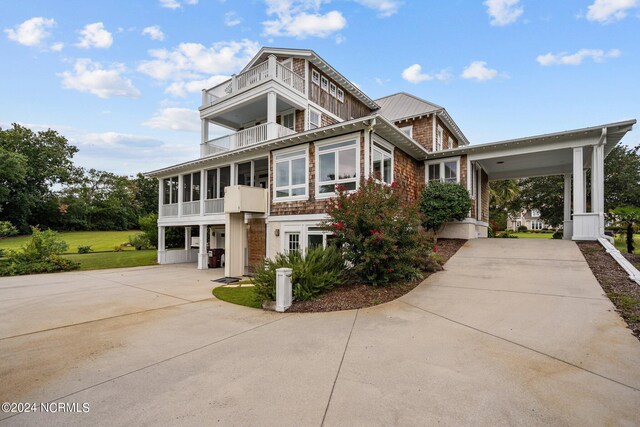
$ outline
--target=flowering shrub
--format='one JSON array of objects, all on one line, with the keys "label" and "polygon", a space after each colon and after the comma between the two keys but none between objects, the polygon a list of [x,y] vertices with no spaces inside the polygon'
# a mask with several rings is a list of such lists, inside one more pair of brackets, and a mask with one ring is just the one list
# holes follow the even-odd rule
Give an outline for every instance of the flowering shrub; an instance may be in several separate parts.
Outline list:
[{"label": "flowering shrub", "polygon": [[361,182],[358,190],[350,193],[340,186],[336,186],[337,196],[330,201],[328,211],[330,219],[323,225],[335,234],[334,243],[342,249],[343,255],[351,266],[351,270],[361,282],[376,285],[383,285],[393,282],[420,277],[420,270],[432,269],[431,255],[433,246],[432,239],[420,226],[421,217],[416,203],[408,202],[403,188],[395,183],[390,186],[381,184],[371,178]]}]

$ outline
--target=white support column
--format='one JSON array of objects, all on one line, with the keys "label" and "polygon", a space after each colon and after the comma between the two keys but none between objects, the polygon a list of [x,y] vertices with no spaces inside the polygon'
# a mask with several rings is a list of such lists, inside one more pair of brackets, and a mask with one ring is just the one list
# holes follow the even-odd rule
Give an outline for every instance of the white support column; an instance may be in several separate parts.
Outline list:
[{"label": "white support column", "polygon": [[599,145],[595,147],[596,157],[593,163],[592,167],[595,172],[596,170],[597,178],[592,186],[592,202],[597,206],[597,210],[593,211],[599,215],[599,236],[604,236],[604,228],[605,224],[604,211],[604,145]]},{"label": "white support column", "polygon": [[371,174],[370,166],[371,162],[370,160],[372,143],[371,138],[371,132],[365,128],[364,133],[364,179],[368,179]]},{"label": "white support column", "polygon": [[162,226],[159,226],[158,229],[157,255],[157,261],[160,265],[165,263],[165,256],[166,252],[165,243],[165,231],[166,227]]},{"label": "white support column", "polygon": [[178,202],[177,200],[178,206],[178,217],[182,217],[183,205],[183,176],[181,173],[178,177]]},{"label": "white support column", "polygon": [[203,270],[208,269],[208,243],[207,245],[208,240],[207,225],[199,225],[199,240],[198,263],[198,269]]},{"label": "white support column", "polygon": [[191,244],[191,227],[185,227],[184,250],[190,250]]},{"label": "white support column", "polygon": [[205,209],[206,187],[206,169],[205,171],[204,169],[200,171],[200,216],[204,216],[205,214]]},{"label": "white support column", "polygon": [[270,91],[267,95],[267,139],[269,140],[277,138],[277,130],[275,126],[271,125],[271,123],[276,123],[277,109],[277,95],[274,91]]},{"label": "white support column", "polygon": [[201,141],[204,145],[209,139],[209,126],[208,119],[202,119],[201,122]]},{"label": "white support column", "polygon": [[277,59],[275,55],[269,55],[268,58],[268,75],[270,79],[275,79],[276,77],[276,61]]},{"label": "white support column", "polygon": [[588,202],[587,204],[588,199],[587,195],[588,191],[587,169],[583,169],[583,207],[583,211],[584,213],[593,212],[592,208],[591,206],[591,211],[588,207]]},{"label": "white support column", "polygon": [[240,277],[244,275],[244,242],[245,238],[244,233],[244,213],[225,213],[225,277]]},{"label": "white support column", "polygon": [[158,178],[159,191],[158,194],[158,218],[162,217],[163,196],[164,196],[163,182],[163,178]]},{"label": "white support column", "polygon": [[572,222],[571,217],[571,182],[572,181],[571,174],[567,173],[564,176],[564,210],[563,233],[563,239],[570,240],[572,236],[573,232]]},{"label": "white support column", "polygon": [[583,164],[583,147],[573,148],[573,207],[574,215],[585,213],[584,177]]}]

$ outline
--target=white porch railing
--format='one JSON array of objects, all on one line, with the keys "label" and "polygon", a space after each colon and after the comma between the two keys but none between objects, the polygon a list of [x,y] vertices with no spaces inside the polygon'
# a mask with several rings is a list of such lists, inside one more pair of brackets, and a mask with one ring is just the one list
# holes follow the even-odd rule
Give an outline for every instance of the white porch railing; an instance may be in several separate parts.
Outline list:
[{"label": "white porch railing", "polygon": [[198,254],[198,249],[183,249],[179,250],[171,250],[161,251],[159,262],[161,264],[166,264],[189,263],[196,262]]},{"label": "white porch railing", "polygon": [[162,205],[160,211],[160,216],[163,217],[169,217],[178,216],[178,203],[174,204]]},{"label": "white porch railing", "polygon": [[235,133],[218,138],[210,140],[201,145],[201,157],[202,157],[259,143],[293,134],[296,132],[276,123],[265,123]]},{"label": "white porch railing", "polygon": [[212,88],[203,91],[203,97],[202,102],[204,106],[213,105],[222,99],[244,91],[256,86],[269,80],[275,80],[303,95],[306,93],[305,81],[304,77],[283,66],[281,63],[276,60],[275,56],[271,56],[268,60],[255,66],[240,74]]},{"label": "white porch railing", "polygon": [[224,212],[224,198],[221,198],[217,199],[205,200],[205,214],[221,213]]},{"label": "white porch railing", "polygon": [[193,215],[199,215],[200,213],[200,201],[193,201],[191,202],[184,202],[182,205],[182,214],[186,216]]}]

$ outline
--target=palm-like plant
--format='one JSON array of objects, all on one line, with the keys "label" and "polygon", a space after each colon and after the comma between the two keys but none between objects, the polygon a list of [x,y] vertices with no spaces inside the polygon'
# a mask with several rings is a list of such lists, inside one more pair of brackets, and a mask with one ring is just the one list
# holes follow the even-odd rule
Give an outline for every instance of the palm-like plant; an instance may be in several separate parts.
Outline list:
[{"label": "palm-like plant", "polygon": [[640,208],[631,206],[615,208],[612,213],[616,219],[616,224],[625,230],[626,240],[627,252],[631,254],[634,252],[634,229],[637,224],[640,224]]}]

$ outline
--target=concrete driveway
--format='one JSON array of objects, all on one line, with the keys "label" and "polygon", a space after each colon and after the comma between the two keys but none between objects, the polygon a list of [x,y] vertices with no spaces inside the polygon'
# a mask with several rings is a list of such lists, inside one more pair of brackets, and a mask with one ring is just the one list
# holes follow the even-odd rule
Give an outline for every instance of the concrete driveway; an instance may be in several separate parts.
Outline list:
[{"label": "concrete driveway", "polygon": [[566,241],[492,239],[469,242],[446,264],[446,271],[435,274],[410,293],[396,301],[369,309],[321,314],[276,314],[228,304],[210,297],[211,279],[222,272],[197,271],[191,266],[166,266],[0,279],[0,401],[41,402],[89,403],[89,413],[0,413],[1,425],[88,425],[175,424],[186,425],[424,425],[428,424],[565,425],[640,425],[640,343],[631,335],[596,281],[575,244]]}]

